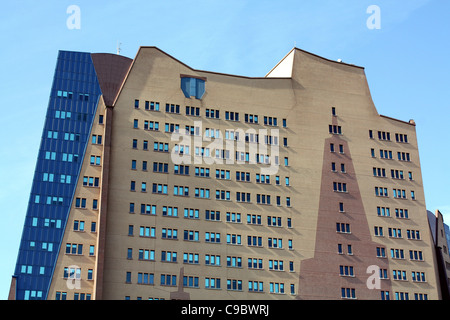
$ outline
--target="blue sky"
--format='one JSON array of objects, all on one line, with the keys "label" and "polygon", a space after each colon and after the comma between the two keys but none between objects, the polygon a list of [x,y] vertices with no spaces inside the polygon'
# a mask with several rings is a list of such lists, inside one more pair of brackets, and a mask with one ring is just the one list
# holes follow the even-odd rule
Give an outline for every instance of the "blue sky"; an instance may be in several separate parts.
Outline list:
[{"label": "blue sky", "polygon": [[[434,0],[412,0],[404,1],[386,0],[308,1],[226,0],[176,1],[172,0],[82,1],[27,1],[17,0],[3,3],[0,12],[0,72],[2,79],[0,90],[0,212],[1,216],[0,231],[0,299],[6,299],[15,264],[35,166],[58,50],[116,53],[117,42],[121,42],[121,54],[133,58],[140,46],[156,46],[193,68],[249,76],[263,76],[295,46],[333,60],[341,59],[345,62],[365,67],[372,96],[379,113],[406,121],[413,118],[416,123],[427,208],[432,211],[440,209],[450,224],[450,170],[447,170],[450,154],[448,121],[450,117],[450,61],[450,1]],[[371,4],[380,7],[381,29],[369,29],[365,23],[371,15],[365,11]],[[66,11],[71,4],[80,7],[80,29],[68,29],[66,22],[70,15]]]}]

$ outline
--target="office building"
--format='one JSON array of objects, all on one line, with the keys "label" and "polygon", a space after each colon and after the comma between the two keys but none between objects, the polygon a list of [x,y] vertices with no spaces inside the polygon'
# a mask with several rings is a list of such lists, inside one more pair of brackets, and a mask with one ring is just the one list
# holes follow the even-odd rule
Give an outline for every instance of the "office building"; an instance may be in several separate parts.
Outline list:
[{"label": "office building", "polygon": [[433,242],[428,224],[418,147],[414,120],[402,121],[379,114],[372,100],[364,68],[328,59],[294,48],[263,77],[249,77],[193,69],[155,47],[141,47],[134,59],[112,54],[96,54],[61,51],[59,55],[16,267],[11,286],[10,299],[106,299],[317,299],[350,300],[354,299],[409,300],[440,299]]}]

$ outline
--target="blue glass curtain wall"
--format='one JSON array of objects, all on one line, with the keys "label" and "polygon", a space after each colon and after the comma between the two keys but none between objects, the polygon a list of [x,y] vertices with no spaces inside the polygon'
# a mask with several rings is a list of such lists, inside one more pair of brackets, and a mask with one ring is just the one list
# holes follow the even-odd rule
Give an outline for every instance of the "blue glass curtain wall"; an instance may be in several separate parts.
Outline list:
[{"label": "blue glass curtain wall", "polygon": [[44,127],[27,211],[15,271],[16,281],[16,300],[46,299],[56,261],[61,244],[67,217],[69,213],[79,173],[83,160],[98,102],[101,92],[90,53],[59,51],[56,68]]}]

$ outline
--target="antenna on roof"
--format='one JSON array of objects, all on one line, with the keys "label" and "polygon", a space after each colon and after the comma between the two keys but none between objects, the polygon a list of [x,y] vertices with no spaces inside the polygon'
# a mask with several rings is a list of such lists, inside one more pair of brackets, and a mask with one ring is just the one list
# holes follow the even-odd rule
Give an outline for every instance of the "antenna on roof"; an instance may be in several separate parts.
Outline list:
[{"label": "antenna on roof", "polygon": [[120,55],[121,47],[120,49],[121,44],[119,41],[117,44],[117,55]]}]

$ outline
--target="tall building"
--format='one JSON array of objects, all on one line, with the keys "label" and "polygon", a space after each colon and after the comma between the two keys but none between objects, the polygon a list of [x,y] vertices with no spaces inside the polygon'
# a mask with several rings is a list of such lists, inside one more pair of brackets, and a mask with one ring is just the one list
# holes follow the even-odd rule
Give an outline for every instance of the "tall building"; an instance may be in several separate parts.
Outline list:
[{"label": "tall building", "polygon": [[18,257],[10,293],[10,299],[373,299],[439,299],[436,261],[428,222],[414,121],[405,122],[378,114],[370,95],[364,68],[323,58],[296,48],[292,49],[265,77],[247,77],[193,69],[155,47],[141,47],[133,60],[113,54],[95,54],[60,51]]}]

